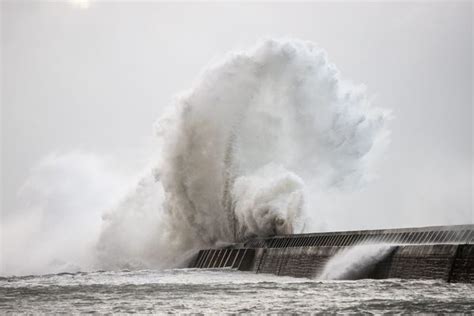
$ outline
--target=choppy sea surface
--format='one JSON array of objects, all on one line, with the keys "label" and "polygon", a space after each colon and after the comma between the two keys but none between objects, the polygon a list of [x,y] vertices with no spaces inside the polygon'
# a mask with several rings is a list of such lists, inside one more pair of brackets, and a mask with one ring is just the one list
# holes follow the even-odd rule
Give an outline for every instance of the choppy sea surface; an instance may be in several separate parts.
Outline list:
[{"label": "choppy sea surface", "polygon": [[86,313],[90,312],[109,313],[190,313],[304,313],[308,312],[373,313],[459,312],[470,313],[474,312],[474,284],[451,284],[443,281],[407,280],[392,279],[384,280],[325,281],[257,274],[224,269],[216,270],[174,269],[170,270],[117,271],[68,273],[35,276],[7,277],[0,278],[0,313]]}]

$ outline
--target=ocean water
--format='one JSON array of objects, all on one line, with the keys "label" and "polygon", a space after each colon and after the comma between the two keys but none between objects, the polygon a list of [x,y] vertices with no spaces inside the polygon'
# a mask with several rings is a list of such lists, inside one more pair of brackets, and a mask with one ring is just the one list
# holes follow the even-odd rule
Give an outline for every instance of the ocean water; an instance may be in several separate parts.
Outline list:
[{"label": "ocean water", "polygon": [[0,313],[87,313],[91,312],[110,313],[253,313],[310,313],[314,312],[335,313],[384,313],[451,312],[470,313],[474,312],[474,284],[452,284],[437,280],[402,280],[398,279],[378,280],[337,281],[284,277],[223,269],[172,269],[159,271],[152,270],[132,271],[107,271],[54,274],[37,276],[7,277],[0,278]]}]

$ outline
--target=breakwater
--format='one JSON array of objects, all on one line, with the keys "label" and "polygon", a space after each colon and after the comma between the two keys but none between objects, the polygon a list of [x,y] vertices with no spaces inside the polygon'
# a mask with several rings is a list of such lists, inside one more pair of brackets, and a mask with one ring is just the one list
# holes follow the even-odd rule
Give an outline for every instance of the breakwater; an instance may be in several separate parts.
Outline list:
[{"label": "breakwater", "polygon": [[375,245],[386,245],[390,247],[389,251],[379,260],[365,270],[360,277],[381,279],[386,278],[419,279],[440,279],[450,282],[461,282],[474,283],[474,225],[455,225],[397,229],[330,232],[262,237],[254,238],[242,243],[230,245],[226,247],[200,250],[190,263],[189,268],[230,268],[259,273],[269,273],[279,275],[314,278],[320,276],[330,259],[348,249],[356,247]]}]

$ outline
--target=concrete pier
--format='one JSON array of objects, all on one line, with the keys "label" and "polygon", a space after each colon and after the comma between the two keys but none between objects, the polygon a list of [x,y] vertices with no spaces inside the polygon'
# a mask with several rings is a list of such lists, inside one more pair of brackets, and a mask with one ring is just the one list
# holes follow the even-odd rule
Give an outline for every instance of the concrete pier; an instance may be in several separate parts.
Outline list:
[{"label": "concrete pier", "polygon": [[254,238],[243,243],[229,246],[225,248],[200,250],[189,266],[193,268],[227,268],[289,276],[315,278],[321,273],[329,259],[341,251],[357,245],[384,244],[392,245],[390,253],[367,272],[365,278],[440,279],[449,282],[461,282],[474,283],[474,225],[456,225],[397,229],[330,232]]}]

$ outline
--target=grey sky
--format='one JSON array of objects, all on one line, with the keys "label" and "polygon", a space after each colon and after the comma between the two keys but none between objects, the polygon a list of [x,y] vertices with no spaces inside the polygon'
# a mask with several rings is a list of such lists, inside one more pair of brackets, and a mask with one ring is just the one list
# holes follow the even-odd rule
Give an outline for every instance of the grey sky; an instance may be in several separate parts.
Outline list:
[{"label": "grey sky", "polygon": [[311,40],[324,48],[344,78],[367,85],[370,92],[376,95],[375,104],[392,110],[395,118],[391,123],[392,145],[379,164],[379,179],[364,191],[353,193],[330,210],[348,222],[340,224],[329,222],[332,227],[349,227],[352,217],[369,218],[366,227],[473,223],[472,198],[473,157],[472,102],[473,5],[469,1],[378,3],[305,3],[217,4],[213,3],[169,4],[154,2],[90,2],[87,9],[67,1],[46,2],[2,1],[1,13],[2,137],[2,217],[14,213],[18,205],[15,195],[34,165],[44,156],[54,151],[65,152],[79,148],[88,151],[111,155],[137,165],[143,160],[143,149],[151,144],[153,123],[176,93],[188,88],[203,66],[227,51],[253,45],[261,37],[285,36]]}]

